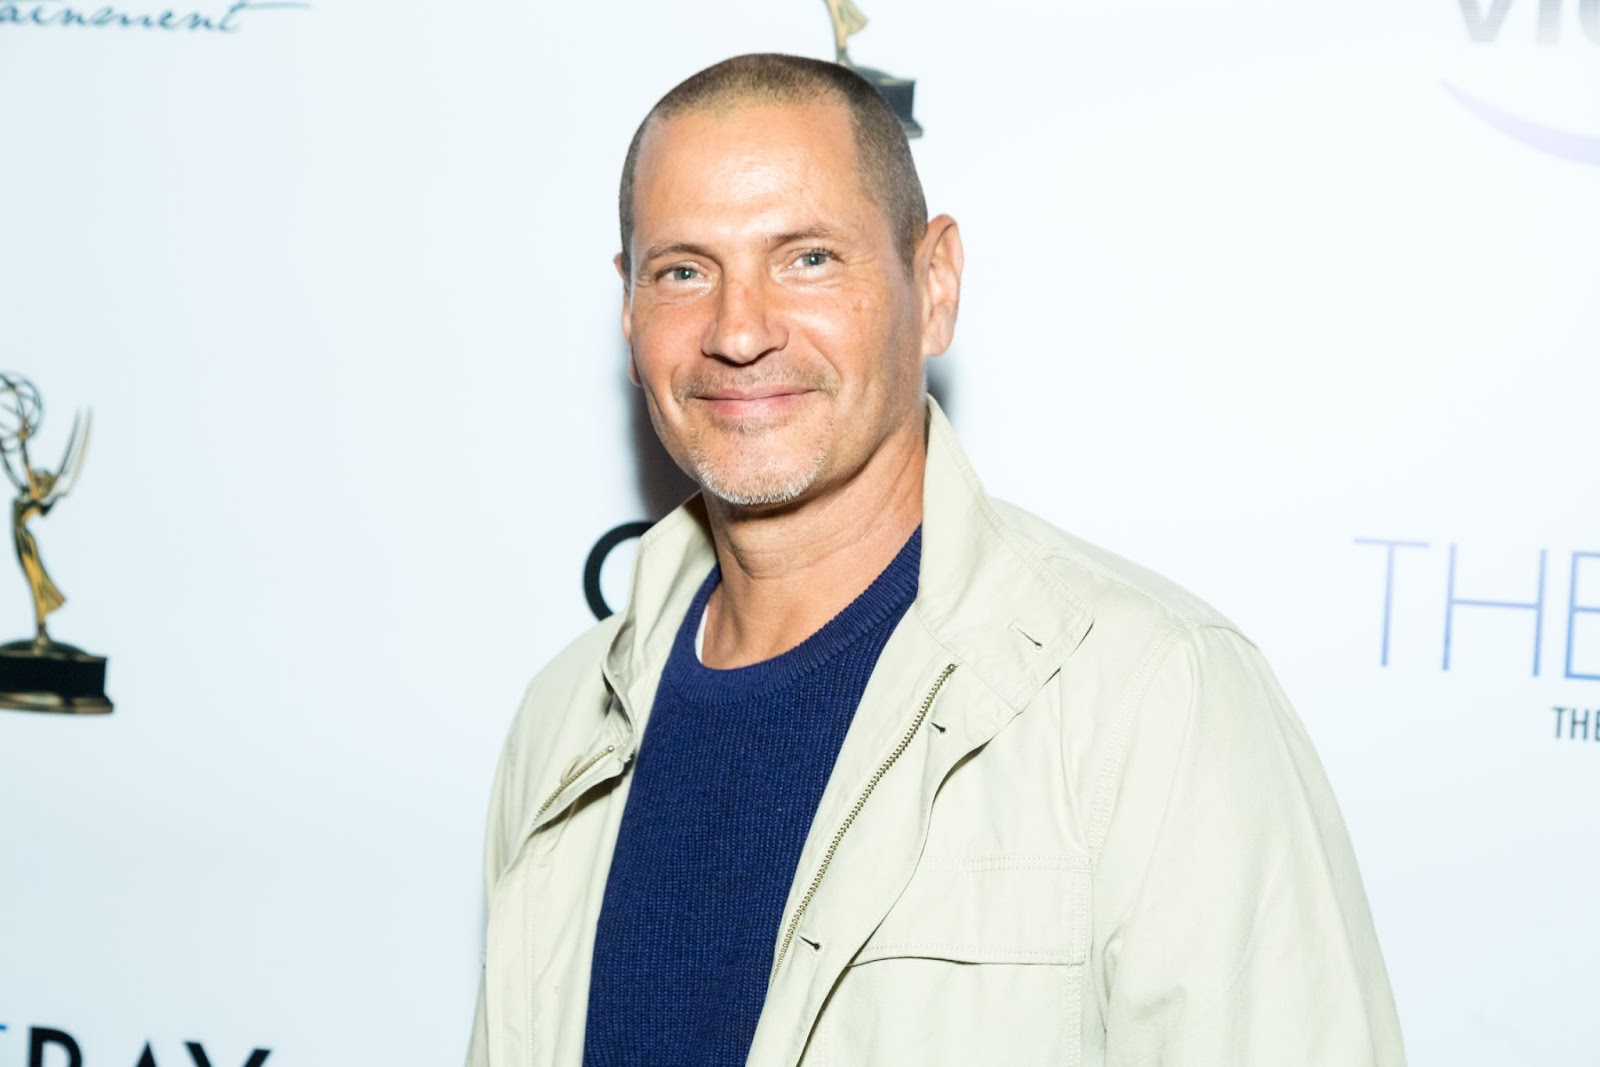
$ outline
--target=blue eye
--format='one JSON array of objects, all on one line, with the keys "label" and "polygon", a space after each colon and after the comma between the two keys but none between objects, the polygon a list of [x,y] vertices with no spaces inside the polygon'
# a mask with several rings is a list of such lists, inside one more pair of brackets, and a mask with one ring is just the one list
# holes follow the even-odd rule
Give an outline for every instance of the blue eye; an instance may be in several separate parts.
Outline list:
[{"label": "blue eye", "polygon": [[684,267],[671,268],[671,274],[674,280],[683,281],[692,280],[695,273],[692,268]]},{"label": "blue eye", "polygon": [[808,267],[818,267],[824,265],[832,255],[825,250],[812,250],[801,254],[798,261],[801,265]]}]

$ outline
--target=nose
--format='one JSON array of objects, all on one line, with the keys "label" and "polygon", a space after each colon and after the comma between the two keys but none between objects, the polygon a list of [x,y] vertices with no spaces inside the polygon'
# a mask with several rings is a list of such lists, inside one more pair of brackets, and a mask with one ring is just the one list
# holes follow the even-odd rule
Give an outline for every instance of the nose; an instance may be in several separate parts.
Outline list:
[{"label": "nose", "polygon": [[783,340],[777,314],[763,277],[741,278],[726,277],[718,293],[713,317],[708,324],[702,347],[706,355],[737,365],[753,363],[768,353],[782,346]]}]

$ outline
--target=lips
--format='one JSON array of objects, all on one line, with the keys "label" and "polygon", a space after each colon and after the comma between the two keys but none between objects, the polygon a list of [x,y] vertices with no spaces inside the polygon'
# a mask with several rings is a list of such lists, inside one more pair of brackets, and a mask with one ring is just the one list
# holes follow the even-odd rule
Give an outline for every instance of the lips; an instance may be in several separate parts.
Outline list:
[{"label": "lips", "polygon": [[788,386],[766,385],[768,386],[733,388],[720,388],[704,390],[696,394],[699,399],[714,402],[754,402],[796,395],[809,391],[808,387],[796,385]]},{"label": "lips", "polygon": [[789,385],[765,385],[751,387],[717,388],[694,392],[692,397],[717,417],[738,419],[767,418],[783,415],[803,402],[813,391],[805,387]]}]

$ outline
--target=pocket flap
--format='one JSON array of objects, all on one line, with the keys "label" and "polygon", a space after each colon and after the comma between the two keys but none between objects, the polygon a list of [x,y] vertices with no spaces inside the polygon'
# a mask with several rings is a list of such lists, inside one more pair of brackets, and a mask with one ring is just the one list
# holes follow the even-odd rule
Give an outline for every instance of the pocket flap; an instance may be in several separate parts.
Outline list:
[{"label": "pocket flap", "polygon": [[893,957],[921,957],[973,963],[1082,964],[1087,958],[1089,891],[1089,871],[1079,860],[1060,856],[1005,855],[984,857],[923,857],[898,901],[852,961],[857,964]]}]

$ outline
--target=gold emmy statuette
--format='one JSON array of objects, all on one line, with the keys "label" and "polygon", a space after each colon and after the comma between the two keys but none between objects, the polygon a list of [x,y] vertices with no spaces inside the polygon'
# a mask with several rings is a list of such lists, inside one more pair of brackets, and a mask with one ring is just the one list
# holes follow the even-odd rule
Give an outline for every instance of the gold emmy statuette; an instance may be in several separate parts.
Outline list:
[{"label": "gold emmy statuette", "polygon": [[852,0],[825,0],[833,26],[837,62],[854,70],[877,88],[893,108],[909,138],[919,137],[923,130],[913,117],[914,79],[900,78],[875,69],[856,66],[849,58],[846,39],[864,29],[868,21]]},{"label": "gold emmy statuette", "polygon": [[86,415],[75,416],[63,459],[54,472],[34,467],[28,446],[42,424],[44,408],[36,388],[25,377],[0,372],[0,460],[17,492],[12,504],[12,528],[16,553],[32,596],[36,629],[35,638],[0,644],[0,708],[77,713],[107,713],[113,709],[103,690],[107,659],[51,639],[46,630],[46,617],[65,603],[65,598],[44,568],[37,542],[27,525],[32,518],[46,515],[69,492],[81,469],[89,437],[91,419]]}]

